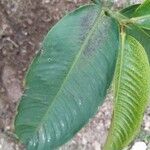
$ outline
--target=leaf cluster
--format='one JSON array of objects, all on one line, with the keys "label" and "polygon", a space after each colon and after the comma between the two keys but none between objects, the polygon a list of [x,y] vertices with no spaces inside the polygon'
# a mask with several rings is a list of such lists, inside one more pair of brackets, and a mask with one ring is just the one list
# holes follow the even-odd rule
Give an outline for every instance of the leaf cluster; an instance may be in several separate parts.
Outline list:
[{"label": "leaf cluster", "polygon": [[146,0],[141,4],[130,6],[122,10],[114,10],[108,5],[104,5],[98,0],[92,0],[93,3],[83,6],[68,14],[55,25],[48,33],[43,42],[41,49],[30,66],[25,79],[25,90],[20,102],[15,120],[15,133],[21,142],[25,144],[28,150],[51,150],[56,148],[67,142],[71,138],[81,129],[96,112],[98,108],[104,101],[108,89],[113,81],[114,101],[114,107],[111,125],[106,142],[103,148],[105,150],[121,150],[129,144],[136,137],[139,132],[144,112],[148,104],[150,89],[150,68],[149,64],[150,60],[150,0]]}]

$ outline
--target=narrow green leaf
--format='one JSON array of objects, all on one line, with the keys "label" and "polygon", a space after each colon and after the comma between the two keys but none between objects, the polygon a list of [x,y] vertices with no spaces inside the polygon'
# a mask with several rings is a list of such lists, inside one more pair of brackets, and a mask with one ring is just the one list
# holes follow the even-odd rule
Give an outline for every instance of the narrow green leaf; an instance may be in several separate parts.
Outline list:
[{"label": "narrow green leaf", "polygon": [[118,46],[118,28],[115,22],[109,17],[104,15],[104,13],[99,5],[92,4],[94,5],[87,5],[78,9],[66,16],[50,30],[43,43],[41,52],[33,62],[28,72],[26,79],[26,88],[18,108],[18,113],[15,122],[15,132],[21,141],[26,144],[28,150],[46,150],[53,149],[63,144],[67,141],[88,122],[89,118],[93,116],[97,110],[99,104],[102,104],[108,88],[112,79],[115,65]]},{"label": "narrow green leaf", "polygon": [[121,150],[131,142],[137,134],[140,128],[144,113],[145,110],[148,103],[149,94],[150,90],[150,69],[148,59],[144,49],[140,43],[134,38],[128,35],[126,38],[124,34],[122,36],[122,41],[117,62],[115,76],[115,95],[114,110],[112,122],[108,136],[107,142],[106,142],[104,150]]},{"label": "narrow green leaf", "polygon": [[150,15],[150,0],[146,0],[143,2],[144,3],[140,5],[135,11],[133,15],[134,17],[145,16],[146,15]]},{"label": "narrow green leaf", "polygon": [[132,5],[128,7],[127,6],[124,10],[123,8],[120,12],[122,12],[120,13],[127,17],[130,18],[132,17],[135,11],[140,5],[141,4],[134,4],[136,5]]},{"label": "narrow green leaf", "polygon": [[138,25],[140,27],[145,29],[149,29],[150,31],[150,0],[145,0],[144,3],[139,6],[135,11],[133,15],[133,19],[132,17],[130,21],[134,24]]}]

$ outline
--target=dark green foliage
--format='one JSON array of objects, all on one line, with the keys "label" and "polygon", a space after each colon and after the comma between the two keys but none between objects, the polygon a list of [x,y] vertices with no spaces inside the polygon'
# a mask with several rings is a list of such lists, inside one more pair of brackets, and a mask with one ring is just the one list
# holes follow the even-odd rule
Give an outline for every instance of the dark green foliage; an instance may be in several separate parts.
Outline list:
[{"label": "dark green foliage", "polygon": [[19,112],[15,120],[16,133],[21,140],[26,143],[29,150],[45,150],[49,148],[53,149],[64,143],[74,135],[89,119],[96,111],[98,107],[103,101],[107,90],[111,82],[113,75],[116,58],[116,55],[118,47],[118,29],[116,23],[109,17],[105,16],[103,11],[96,5],[88,5],[80,8],[66,16],[49,32],[44,41],[41,52],[33,62],[26,77],[26,89],[20,103],[18,110]]},{"label": "dark green foliage", "polygon": [[[134,5],[124,9],[120,12],[115,12],[108,8],[99,0],[93,0],[93,4],[86,5],[72,12],[59,21],[48,33],[44,40],[40,51],[33,61],[26,76],[25,83],[25,90],[18,108],[18,112],[15,121],[15,132],[19,139],[26,145],[28,150],[51,150],[56,148],[65,143],[77,133],[88,121],[96,112],[98,107],[102,104],[106,95],[108,89],[112,81],[116,64],[115,83],[115,90],[114,111],[112,123],[108,137],[105,146],[105,150],[120,150],[129,144],[137,134],[140,128],[141,123],[144,111],[147,106],[150,86],[149,81],[150,71],[147,53],[150,61],[150,29],[150,22],[145,19],[143,23],[139,20],[150,15],[148,7],[150,1],[148,0],[141,5]],[[117,55],[118,60],[116,65]]]}]

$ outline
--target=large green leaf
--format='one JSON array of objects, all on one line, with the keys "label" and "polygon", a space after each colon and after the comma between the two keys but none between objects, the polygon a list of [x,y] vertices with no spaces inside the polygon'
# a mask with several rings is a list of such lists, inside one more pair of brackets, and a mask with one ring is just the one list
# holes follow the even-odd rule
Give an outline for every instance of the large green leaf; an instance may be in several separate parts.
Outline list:
[{"label": "large green leaf", "polygon": [[[150,61],[150,30],[143,29],[138,27],[134,25],[131,25],[126,28],[126,32],[131,35],[139,41],[142,45],[146,51],[149,58],[149,63]],[[121,13],[127,17],[131,18],[132,17],[133,17],[135,10],[141,5],[133,5],[131,6],[126,8],[121,11]]]},{"label": "large green leaf", "polygon": [[66,16],[57,24],[53,28],[48,34],[45,39],[42,46],[42,50],[33,62],[28,72],[26,79],[26,88],[18,108],[18,113],[15,122],[15,132],[21,141],[26,144],[28,150],[48,150],[53,149],[61,145],[71,138],[75,133],[81,129],[81,128],[97,110],[98,106],[102,103],[112,79],[115,65],[118,46],[118,28],[115,22],[109,17],[104,15],[104,13],[101,9],[100,5],[88,5],[80,8]]},{"label": "large green leaf", "polygon": [[126,38],[124,34],[123,33],[121,43],[121,47],[119,53],[118,58],[115,75],[115,95],[114,110],[112,122],[108,137],[104,150],[122,150],[125,146],[129,144],[137,134],[140,128],[144,113],[145,110],[148,103],[149,94],[150,90],[150,69],[148,59],[144,49],[140,43],[134,38],[128,35]]}]

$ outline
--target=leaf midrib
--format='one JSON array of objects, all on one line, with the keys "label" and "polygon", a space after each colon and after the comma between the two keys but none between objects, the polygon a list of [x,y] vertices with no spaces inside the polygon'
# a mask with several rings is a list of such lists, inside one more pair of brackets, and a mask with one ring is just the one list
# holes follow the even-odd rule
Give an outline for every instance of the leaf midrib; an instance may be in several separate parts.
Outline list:
[{"label": "leaf midrib", "polygon": [[[88,42],[91,36],[94,32],[95,31],[98,24],[102,15],[104,15],[104,13],[102,9],[100,9],[100,11],[95,20],[92,27],[87,34],[87,36],[83,42],[83,44],[82,44],[80,49],[75,58],[72,65],[71,66],[68,72],[68,73],[64,79],[58,91],[52,101],[52,102],[48,108],[44,116],[41,120],[41,123],[37,127],[34,132],[33,135],[34,137],[34,135],[40,128],[46,119],[50,110],[51,110],[52,105],[54,104],[55,100],[59,95],[61,90],[64,86],[66,81],[67,81],[67,79],[72,71],[74,67],[78,61],[78,60],[80,57]],[[32,138],[31,136],[30,140]]]},{"label": "leaf midrib", "polygon": [[[120,63],[119,67],[118,71],[119,69],[118,74],[118,80],[117,85],[115,89],[116,90],[115,93],[116,94],[115,97],[116,101],[114,102],[117,104],[119,102],[117,102],[119,94],[119,92],[121,81],[122,74],[123,68],[123,61],[124,55],[125,45],[125,41],[126,35],[127,34],[123,33],[120,35],[121,43],[121,47],[120,52],[121,50],[120,56],[121,54],[120,59]],[[118,108],[114,108],[114,112],[115,110],[116,109]],[[118,105],[114,105],[116,106]]]},{"label": "leaf midrib", "polygon": [[[122,35],[122,33],[120,33],[120,39],[121,43],[120,41],[121,45],[119,51],[120,49],[120,51],[119,55],[117,59],[118,59],[116,65],[118,64],[118,60],[120,60],[120,63],[119,68],[116,68],[115,73],[115,77],[118,72],[119,77],[118,78],[117,86],[115,82],[114,85],[115,83],[115,98],[116,102],[115,100],[115,105],[113,106],[118,106],[116,105],[118,102],[117,103],[118,97],[118,93],[120,92],[118,92],[120,88],[121,80],[121,76],[123,69],[122,65],[123,66],[124,51],[125,45],[125,36],[127,35]],[[114,127],[114,116],[115,118],[114,114],[118,108],[115,107],[113,111],[112,120],[113,122],[111,123],[110,130],[108,134],[108,137],[114,136],[110,133],[112,133],[111,131]],[[108,138],[108,140],[104,147],[104,150],[108,150],[110,144],[111,138]],[[123,34],[125,34],[124,32]],[[120,59],[119,58],[120,56]]]}]

